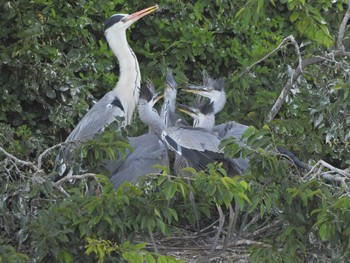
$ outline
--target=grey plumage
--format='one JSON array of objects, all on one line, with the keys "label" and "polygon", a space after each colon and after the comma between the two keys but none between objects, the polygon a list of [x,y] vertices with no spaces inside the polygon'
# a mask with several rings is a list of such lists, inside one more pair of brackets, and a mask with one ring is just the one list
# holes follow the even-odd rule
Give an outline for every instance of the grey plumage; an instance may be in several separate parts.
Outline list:
[{"label": "grey plumage", "polygon": [[[167,151],[167,149],[160,139],[161,132],[164,128],[164,124],[158,113],[154,108],[154,104],[158,101],[159,97],[158,95],[153,93],[148,87],[142,87],[140,93],[140,97],[138,107],[138,109],[141,121],[148,125],[151,132],[137,137],[129,138],[129,143],[134,149],[134,151],[128,155],[119,168],[110,178],[115,188],[117,188],[126,181],[135,183],[139,177],[152,173],[160,173],[161,169],[154,167],[156,165],[169,166]],[[149,87],[151,87],[150,83]]]},{"label": "grey plumage", "polygon": [[132,183],[136,183],[141,176],[153,173],[160,173],[161,169],[153,167],[156,165],[168,166],[167,155],[167,150],[159,139],[158,136],[152,133],[148,133],[137,137],[130,138],[129,143],[135,150],[130,154],[127,157],[121,164],[118,170],[112,175],[110,179],[113,184],[114,188],[118,188],[121,184],[127,181]]},{"label": "grey plumage", "polygon": [[126,30],[135,22],[142,17],[156,10],[156,6],[136,12],[130,15],[126,14],[115,14],[108,19],[105,24],[105,35],[110,47],[117,58],[119,62],[120,70],[120,76],[115,88],[104,95],[86,114],[69,135],[66,140],[70,147],[66,145],[61,147],[59,154],[56,158],[53,176],[53,181],[56,181],[72,172],[69,166],[73,158],[72,153],[72,149],[76,148],[82,142],[92,138],[113,122],[117,121],[117,130],[130,123],[132,118],[133,113],[138,100],[141,78],[138,62],[134,53],[128,44],[126,36]]}]

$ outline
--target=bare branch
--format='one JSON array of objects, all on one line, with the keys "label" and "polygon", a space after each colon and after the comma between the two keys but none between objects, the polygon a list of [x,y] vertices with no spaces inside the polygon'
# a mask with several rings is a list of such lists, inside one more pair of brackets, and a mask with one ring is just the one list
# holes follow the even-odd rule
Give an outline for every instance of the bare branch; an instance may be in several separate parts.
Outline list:
[{"label": "bare branch", "polygon": [[159,251],[157,247],[157,245],[154,238],[152,231],[149,229],[149,233],[153,246],[155,253],[159,253]]},{"label": "bare branch", "polygon": [[21,165],[26,166],[32,169],[36,170],[37,168],[32,162],[26,161],[21,160],[4,150],[1,146],[0,148],[0,152],[4,154],[6,156],[12,160],[16,163]]},{"label": "bare branch", "polygon": [[[292,35],[290,35],[282,40],[282,41],[276,48],[259,60],[255,62],[251,65],[243,70],[240,74],[239,77],[243,76],[246,73],[250,71],[253,67],[262,62],[269,57],[281,49],[286,42],[289,41],[290,41],[294,46],[296,42],[297,43]],[[297,44],[296,48],[298,51],[297,50],[298,57],[300,60],[301,62],[301,57],[299,49],[299,47]]]},{"label": "bare branch", "polygon": [[214,240],[212,247],[209,254],[208,258],[211,258],[213,255],[217,246],[219,239],[220,235],[222,231],[225,220],[225,217],[221,207],[217,204],[216,204],[218,212],[219,212],[219,226],[216,234]]},{"label": "bare branch", "polygon": [[97,174],[91,173],[88,173],[80,175],[76,175],[66,176],[64,177],[58,181],[53,184],[58,187],[62,185],[63,183],[67,181],[76,179],[80,180],[88,178],[96,178]]},{"label": "bare branch", "polygon": [[37,172],[41,170],[42,164],[42,159],[50,152],[55,149],[60,147],[64,145],[69,145],[73,143],[70,142],[64,142],[57,144],[47,149],[40,154],[37,160]]},{"label": "bare branch", "polygon": [[323,62],[327,60],[333,60],[337,57],[348,57],[350,56],[350,52],[348,52],[344,50],[335,50],[337,51],[330,52],[323,56],[318,56],[309,58],[302,61],[302,65],[297,68],[298,69],[293,70],[292,77],[288,80],[275,103],[271,109],[266,119],[266,122],[269,122],[273,120],[279,111],[285,101],[286,97],[289,95],[291,88],[292,90],[293,85],[302,73],[305,68],[311,65],[316,64]]},{"label": "bare branch", "polygon": [[346,12],[340,25],[338,33],[337,41],[336,45],[337,49],[344,49],[343,42],[346,26],[348,21],[350,17],[350,0],[348,0],[348,7]]}]

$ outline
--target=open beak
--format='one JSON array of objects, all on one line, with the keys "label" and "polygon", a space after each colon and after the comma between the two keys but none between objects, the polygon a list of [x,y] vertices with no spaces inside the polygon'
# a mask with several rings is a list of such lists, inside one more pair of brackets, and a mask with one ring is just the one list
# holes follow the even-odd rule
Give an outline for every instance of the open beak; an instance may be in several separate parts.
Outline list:
[{"label": "open beak", "polygon": [[154,99],[155,97],[154,102],[154,104],[158,102],[160,99],[164,97],[164,94],[161,94],[157,93],[156,95],[155,93]]},{"label": "open beak", "polygon": [[187,86],[187,88],[180,89],[183,91],[196,94],[202,94],[203,92],[208,93],[212,90],[206,86],[198,86],[191,85]]},{"label": "open beak", "polygon": [[157,5],[146,8],[140,11],[138,11],[126,17],[126,21],[133,20],[133,22],[134,22],[147,15],[153,12],[158,9],[158,5]]},{"label": "open beak", "polygon": [[187,105],[182,104],[179,104],[177,109],[182,112],[192,117],[196,115],[197,115],[197,111],[199,111],[195,108]]}]

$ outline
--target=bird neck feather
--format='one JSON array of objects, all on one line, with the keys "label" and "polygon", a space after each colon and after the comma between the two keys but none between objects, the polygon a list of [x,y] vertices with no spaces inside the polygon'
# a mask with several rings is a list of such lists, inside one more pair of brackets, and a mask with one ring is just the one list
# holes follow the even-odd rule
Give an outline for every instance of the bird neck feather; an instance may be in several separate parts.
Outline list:
[{"label": "bird neck feather", "polygon": [[111,49],[117,58],[119,63],[120,73],[119,79],[117,84],[113,91],[120,100],[125,110],[126,118],[126,123],[130,124],[135,107],[138,101],[140,88],[141,76],[138,62],[137,58],[135,54],[129,45],[127,41],[126,34],[126,30],[115,30],[111,29],[106,33],[106,37]]}]

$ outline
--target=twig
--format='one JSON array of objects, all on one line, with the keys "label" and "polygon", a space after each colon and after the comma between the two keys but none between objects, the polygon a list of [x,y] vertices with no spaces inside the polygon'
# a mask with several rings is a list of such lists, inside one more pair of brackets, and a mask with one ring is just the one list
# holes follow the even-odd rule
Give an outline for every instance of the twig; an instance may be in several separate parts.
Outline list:
[{"label": "twig", "polygon": [[222,231],[225,220],[225,218],[224,214],[220,205],[216,204],[218,212],[219,212],[219,226],[216,234],[214,240],[212,247],[209,254],[208,258],[211,258],[213,255],[217,246],[219,239],[220,235]]},{"label": "twig", "polygon": [[71,196],[65,191],[61,185],[55,185],[54,183],[54,185],[61,193],[67,197]]},{"label": "twig", "polygon": [[283,221],[281,220],[276,220],[278,221],[273,221],[272,223],[265,226],[253,232],[250,236],[251,237],[256,237],[267,231],[267,230],[274,229],[282,225],[283,225]]},{"label": "twig", "polygon": [[[350,174],[348,169],[342,170],[335,167],[322,160],[319,160],[305,176],[307,179],[310,175],[311,176],[309,180],[313,179],[317,177],[320,177],[327,180],[335,182],[340,182],[345,189],[349,189],[349,188],[346,182],[350,180]],[[329,170],[328,172],[323,172],[324,167],[325,168]]]},{"label": "twig", "polygon": [[73,143],[69,142],[63,142],[58,144],[57,144],[43,151],[39,156],[37,160],[37,171],[38,173],[41,169],[42,165],[42,159],[51,151],[64,145],[68,145]]},{"label": "twig", "polygon": [[337,49],[344,49],[343,42],[346,26],[348,21],[350,17],[350,0],[348,0],[348,7],[346,12],[340,25],[338,33],[337,41],[336,45]]},{"label": "twig", "polygon": [[4,150],[1,146],[0,148],[0,152],[4,154],[6,156],[12,160],[16,163],[20,164],[24,166],[26,166],[32,169],[36,170],[37,168],[32,162],[26,161],[21,160]]},{"label": "twig", "polygon": [[319,160],[306,175],[307,176],[311,175],[312,174],[316,174],[313,172],[317,169],[315,168],[319,168],[318,172],[315,172],[319,174],[320,174],[323,167],[333,171],[341,175],[350,179],[350,173],[346,170],[342,170],[335,167],[322,160]]},{"label": "twig", "polygon": [[158,254],[159,252],[159,251],[156,244],[152,231],[149,230],[149,234],[153,245],[154,251],[154,252]]},{"label": "twig", "polygon": [[[262,62],[269,57],[281,49],[284,44],[288,41],[289,41],[294,45],[296,42],[293,36],[291,35],[283,39],[281,43],[273,50],[262,58],[255,62],[251,65],[246,68],[240,73],[239,77],[241,77],[246,73],[250,71],[253,67]],[[297,53],[300,54],[300,53],[301,52]],[[298,50],[299,52],[299,49]],[[300,57],[301,59],[301,56]]]},{"label": "twig", "polygon": [[96,174],[92,173],[88,173],[80,175],[76,175],[66,176],[64,177],[58,181],[53,184],[58,187],[59,186],[60,186],[65,182],[71,180],[77,179],[80,180],[88,178],[95,178],[96,180]]},{"label": "twig", "polygon": [[[229,206],[229,219],[228,234],[225,239],[223,243],[222,250],[224,251],[229,243],[232,237],[237,222],[239,210],[237,203],[235,205],[235,212],[233,209],[231,203]],[[235,240],[236,242],[236,237]]]},{"label": "twig", "polygon": [[215,221],[208,226],[198,232],[196,232],[196,235],[202,234],[203,233],[207,230],[213,227],[219,220],[219,219]]}]

